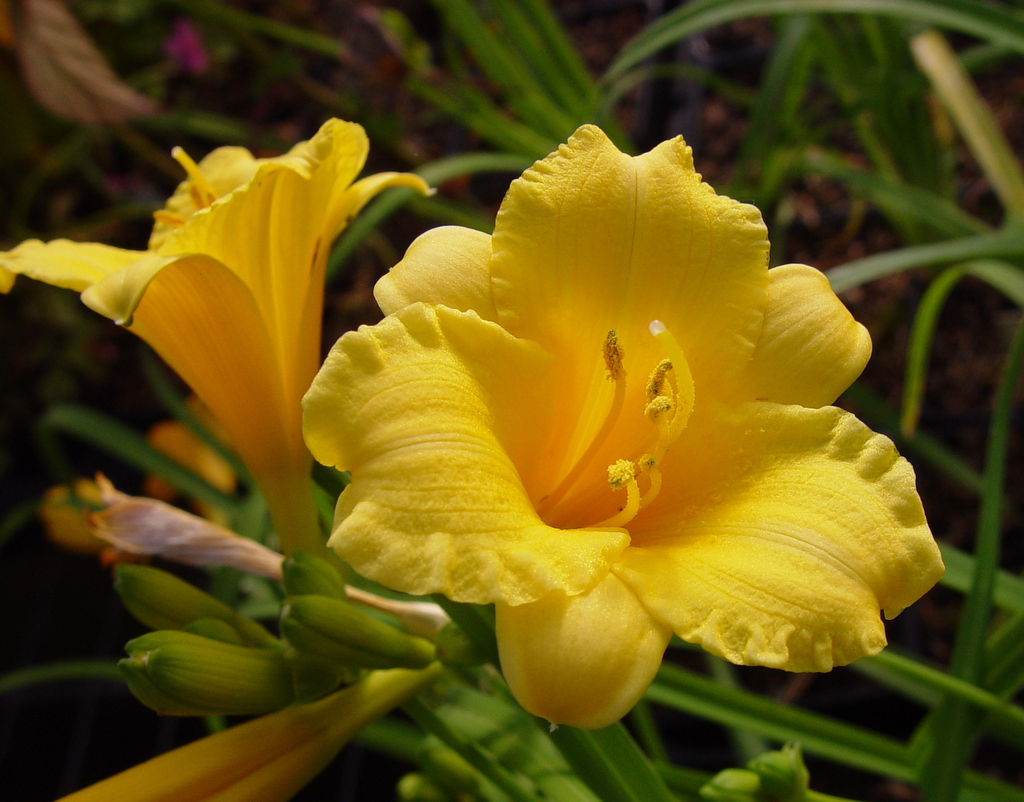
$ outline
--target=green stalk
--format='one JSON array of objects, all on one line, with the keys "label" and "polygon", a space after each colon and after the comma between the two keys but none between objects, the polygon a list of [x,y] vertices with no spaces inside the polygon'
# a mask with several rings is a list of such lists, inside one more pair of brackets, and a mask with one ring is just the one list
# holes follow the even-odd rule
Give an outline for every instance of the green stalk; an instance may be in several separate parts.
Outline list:
[{"label": "green stalk", "polygon": [[94,659],[73,659],[48,663],[14,670],[0,676],[0,695],[37,685],[63,681],[86,680],[101,680],[123,684],[124,680],[117,668],[116,663],[108,660]]},{"label": "green stalk", "polygon": [[450,727],[423,702],[414,696],[401,707],[421,728],[434,735],[446,745],[455,751],[476,769],[499,788],[514,802],[538,802],[538,797],[529,788],[534,784],[523,775],[511,773],[480,747]]}]

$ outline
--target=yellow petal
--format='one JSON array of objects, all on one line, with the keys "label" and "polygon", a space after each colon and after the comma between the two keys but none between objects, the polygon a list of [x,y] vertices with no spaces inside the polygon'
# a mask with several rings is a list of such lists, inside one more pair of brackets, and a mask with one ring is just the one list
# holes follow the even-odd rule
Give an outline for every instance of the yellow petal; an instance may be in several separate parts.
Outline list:
[{"label": "yellow petal", "polygon": [[642,365],[643,378],[664,355],[646,328],[652,319],[662,320],[679,340],[698,386],[714,386],[739,372],[751,356],[765,306],[768,242],[760,214],[755,208],[718,195],[694,172],[692,152],[679,137],[635,158],[620,153],[600,129],[584,125],[553,155],[539,162],[513,182],[499,212],[493,237],[491,271],[500,323],[514,335],[530,339],[571,362],[585,361],[578,369],[591,388],[604,382],[603,368],[593,365],[588,348],[599,348],[611,328],[617,331],[628,361]]},{"label": "yellow petal", "polygon": [[0,293],[5,294],[9,292],[12,288],[17,274],[3,267],[0,267]]},{"label": "yellow petal", "polygon": [[831,289],[827,279],[819,270],[803,265],[791,264],[777,267],[769,271],[768,306],[762,331],[737,397],[740,401],[756,399],[812,407],[830,405],[862,372],[871,354],[871,341],[867,330],[855,320]]},{"label": "yellow petal", "polygon": [[522,606],[496,605],[496,630],[502,671],[515,697],[526,710],[551,722],[590,729],[605,727],[620,719],[634,706],[655,676],[672,631],[650,615],[627,585],[610,573],[589,592],[571,597],[559,591]]},{"label": "yellow petal", "polygon": [[[622,531],[558,530],[542,524],[519,477],[531,474],[528,466],[544,459],[543,442],[552,414],[550,398],[542,389],[551,383],[549,358],[534,344],[513,338],[497,326],[469,313],[418,304],[403,309],[376,325],[345,334],[335,345],[304,401],[304,432],[308,446],[320,462],[352,471],[352,482],[340,496],[330,545],[360,573],[390,587],[418,595],[440,592],[457,601],[525,603],[558,588],[574,594],[591,587],[607,569],[607,560],[625,546],[628,537]],[[520,393],[525,386],[538,391],[534,394]]]},{"label": "yellow petal", "polygon": [[445,226],[432,229],[419,236],[410,246],[402,260],[376,283],[373,294],[384,314],[391,314],[413,303],[420,302],[445,306],[462,311],[474,310],[484,320],[497,320],[491,290],[489,268],[491,237],[481,232],[457,226]]},{"label": "yellow petal", "polygon": [[389,173],[380,179],[349,185],[362,166],[368,146],[361,126],[331,119],[307,142],[301,143],[284,156],[261,163],[251,181],[188,219],[181,228],[169,233],[161,245],[160,254],[202,253],[222,262],[248,286],[264,320],[273,345],[272,352],[295,404],[309,386],[318,365],[324,267],[332,241],[372,193],[387,186],[410,182],[426,190],[421,178]]},{"label": "yellow petal", "polygon": [[59,802],[214,802],[286,802],[329,763],[344,744],[363,727],[433,682],[441,671],[438,663],[419,671],[400,669],[373,672],[359,683],[314,703],[294,706],[241,724],[163,754],[64,798]]},{"label": "yellow petal", "polygon": [[[198,163],[198,167],[218,197],[222,197],[251,180],[258,166],[263,160],[257,160],[246,147],[226,146],[215,149]],[[192,192],[192,180],[187,178],[179,184],[174,193],[164,206],[165,210],[184,219],[188,218],[198,210]],[[168,235],[177,228],[159,220],[155,223],[149,242],[149,249],[154,250],[159,249]]]},{"label": "yellow petal", "polygon": [[754,403],[692,424],[665,461],[662,495],[629,526],[634,545],[623,553],[613,570],[634,589],[643,603],[682,637],[736,663],[763,665],[797,671],[823,671],[879,651],[886,644],[880,609],[891,617],[920,597],[941,577],[943,566],[915,490],[913,471],[887,438],[873,433],[850,414],[832,407],[817,409]]},{"label": "yellow petal", "polygon": [[4,271],[23,275],[53,285],[81,292],[97,282],[145,256],[145,252],[132,251],[94,243],[82,243],[59,239],[44,243],[38,240],[27,240],[9,252],[0,253],[0,281]]}]

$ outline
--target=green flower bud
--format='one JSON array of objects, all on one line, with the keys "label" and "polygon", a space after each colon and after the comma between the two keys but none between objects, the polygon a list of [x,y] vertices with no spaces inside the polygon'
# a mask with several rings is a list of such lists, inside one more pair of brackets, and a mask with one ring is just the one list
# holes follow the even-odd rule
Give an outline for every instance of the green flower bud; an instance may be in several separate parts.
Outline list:
[{"label": "green flower bud", "polygon": [[204,617],[197,619],[184,627],[182,631],[187,632],[211,639],[240,646],[246,645],[239,633],[229,624],[217,618]]},{"label": "green flower bud", "polygon": [[452,798],[429,779],[420,773],[411,773],[406,775],[399,781],[396,791],[397,802],[452,802]]},{"label": "green flower bud", "polygon": [[699,792],[701,799],[707,802],[767,802],[768,797],[762,793],[760,776],[753,772],[745,769],[730,768],[720,772],[701,788]]},{"label": "green flower bud", "polygon": [[201,618],[214,618],[225,622],[238,632],[246,644],[271,648],[280,648],[280,643],[262,625],[237,613],[226,605],[190,584],[163,570],[141,565],[121,564],[116,567],[114,586],[126,607],[138,621],[156,630],[178,630]]},{"label": "green flower bud", "polygon": [[283,562],[282,566],[284,586],[289,596],[314,595],[322,595],[345,601],[347,597],[344,581],[338,571],[328,559],[304,552],[295,552]]},{"label": "green flower bud", "polygon": [[285,657],[292,673],[295,701],[304,703],[316,700],[333,691],[343,684],[352,684],[358,680],[362,672],[339,664],[331,660],[299,653],[286,648]]},{"label": "green flower bud", "polygon": [[787,744],[782,750],[769,752],[762,755],[748,763],[747,768],[760,776],[763,790],[778,802],[803,802],[806,798],[809,782],[809,773],[803,761],[800,746],[795,744]]},{"label": "green flower bud", "polygon": [[463,667],[482,665],[489,660],[465,632],[453,622],[448,622],[436,635],[434,642],[439,660],[446,665]]},{"label": "green flower bud", "polygon": [[478,773],[468,762],[452,749],[439,746],[430,746],[429,742],[417,752],[417,760],[426,776],[438,787],[456,797],[475,795],[479,788],[480,782]]},{"label": "green flower bud", "polygon": [[118,667],[133,694],[146,705],[161,713],[170,715],[245,714],[262,714],[283,708],[293,702],[292,674],[282,652],[277,650],[248,648],[181,631],[159,631],[149,633],[131,641],[125,647],[129,657],[120,661]]},{"label": "green flower bud", "polygon": [[424,639],[409,635],[377,620],[346,602],[320,595],[291,597],[282,609],[281,632],[292,648],[298,652],[361,668],[423,668],[435,659],[435,651],[433,644]]}]

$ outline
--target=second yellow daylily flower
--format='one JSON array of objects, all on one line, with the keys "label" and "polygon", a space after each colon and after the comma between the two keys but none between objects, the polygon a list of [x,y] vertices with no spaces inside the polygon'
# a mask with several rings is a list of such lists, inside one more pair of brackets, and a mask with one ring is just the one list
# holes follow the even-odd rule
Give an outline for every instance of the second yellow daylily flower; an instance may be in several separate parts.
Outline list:
[{"label": "second yellow daylily flower", "polygon": [[305,438],[317,460],[353,473],[339,500],[330,545],[362,575],[411,594],[441,593],[456,601],[495,604],[501,669],[525,709],[558,723],[594,728],[608,725],[627,712],[651,682],[672,632],[735,663],[822,672],[880,650],[886,642],[880,612],[893,617],[931,587],[944,570],[914,486],[913,471],[890,442],[831,404],[865,367],[871,342],[815,269],[797,264],[768,270],[768,240],[758,210],[717,194],[695,173],[690,149],[677,138],[636,159],[619,152],[599,129],[586,125],[555,153],[537,163],[509,187],[492,236],[449,226],[422,235],[374,292],[387,317],[339,339],[305,399]]},{"label": "second yellow daylily flower", "polygon": [[436,663],[422,670],[397,669],[373,672],[357,684],[310,704],[292,706],[183,746],[63,798],[60,802],[166,802],[286,802],[327,765],[347,741],[363,727],[436,680],[442,667]]},{"label": "second yellow daylily flower", "polygon": [[241,147],[218,148],[197,165],[178,149],[175,154],[189,175],[159,213],[147,251],[126,250],[93,243],[27,241],[0,257],[0,291],[8,290],[16,273],[79,291],[87,306],[138,333],[188,383],[213,414],[264,493],[283,549],[322,549],[309,481],[310,460],[300,432],[300,400],[318,368],[325,264],[334,238],[369,199],[385,187],[399,185],[429,191],[419,176],[402,173],[380,173],[355,182],[369,150],[365,133],[358,124],[330,119],[315,136],[277,159],[257,159]]}]

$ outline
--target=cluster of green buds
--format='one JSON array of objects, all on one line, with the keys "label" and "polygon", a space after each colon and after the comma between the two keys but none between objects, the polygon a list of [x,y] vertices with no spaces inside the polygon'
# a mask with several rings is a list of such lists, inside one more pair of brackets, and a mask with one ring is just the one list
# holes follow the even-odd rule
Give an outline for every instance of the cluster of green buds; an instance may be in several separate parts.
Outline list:
[{"label": "cluster of green buds", "polygon": [[258,622],[241,615],[207,593],[165,571],[142,565],[119,565],[114,586],[128,609],[139,621],[156,630],[129,642],[119,668],[133,694],[143,703],[161,713],[173,715],[262,714],[318,698],[360,678],[370,668],[424,668],[436,659],[436,649],[431,641],[407,633],[348,602],[345,585],[335,567],[324,558],[297,552],[283,563],[284,602],[281,613],[279,638]]},{"label": "cluster of green buds", "polygon": [[803,761],[800,746],[788,743],[782,750],[768,752],[749,762],[745,769],[727,769],[719,773],[700,789],[700,798],[709,802],[809,802],[809,774]]},{"label": "cluster of green buds", "polygon": [[398,802],[476,802],[480,799],[481,779],[479,773],[456,752],[440,744],[436,739],[428,738],[419,749],[416,758],[419,770],[404,776],[397,785],[396,794]]}]

